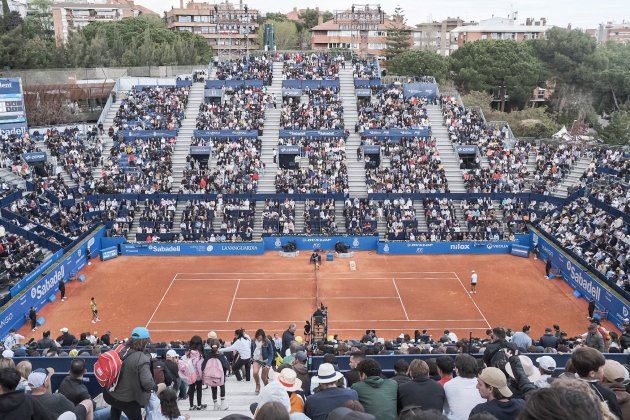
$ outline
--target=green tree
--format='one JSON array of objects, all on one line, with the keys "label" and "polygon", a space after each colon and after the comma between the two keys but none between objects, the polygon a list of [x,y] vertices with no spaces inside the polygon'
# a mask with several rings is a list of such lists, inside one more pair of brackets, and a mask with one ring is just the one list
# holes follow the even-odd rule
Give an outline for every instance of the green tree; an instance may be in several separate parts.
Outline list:
[{"label": "green tree", "polygon": [[[298,48],[300,40],[300,37],[295,22],[287,20],[283,21],[274,21],[266,20],[263,25],[266,24],[272,24],[274,27],[276,43],[276,50],[290,50]],[[260,30],[258,33],[257,43],[261,49],[264,44],[263,38],[264,36],[264,31]]]},{"label": "green tree", "polygon": [[54,36],[54,31],[52,15],[53,0],[29,0],[29,13],[26,20],[30,19],[36,22],[46,35],[50,36],[52,39]]},{"label": "green tree", "polygon": [[287,15],[282,13],[276,12],[268,12],[266,15],[266,21],[270,21],[283,22],[288,20]]},{"label": "green tree", "polygon": [[626,110],[622,110],[611,113],[609,124],[599,130],[599,134],[602,140],[607,144],[624,145],[630,145],[630,111]]},{"label": "green tree", "polygon": [[598,57],[597,62],[601,63],[604,69],[598,73],[595,79],[593,89],[596,100],[595,107],[599,112],[611,112],[619,110],[626,103],[630,102],[630,45],[614,42],[609,42],[598,47],[596,53]]},{"label": "green tree", "polygon": [[[484,91],[490,93],[499,91],[499,97],[504,99],[506,90],[511,102],[520,107],[525,106],[538,82],[544,77],[544,68],[534,54],[531,44],[527,43],[508,40],[484,40],[467,43],[450,56],[450,69],[453,71],[456,83],[464,93],[474,90]],[[505,109],[503,100],[500,107],[501,111]]]},{"label": "green tree", "polygon": [[299,18],[303,20],[306,28],[310,30],[318,24],[319,16],[321,14],[324,22],[325,22],[334,18],[334,16],[331,11],[326,11],[322,12],[316,9],[307,8],[299,14]]},{"label": "green tree", "polygon": [[406,76],[422,76],[427,75],[434,76],[439,82],[445,80],[447,75],[448,65],[446,58],[436,53],[428,51],[406,51],[396,56],[387,63],[387,68],[390,74]]},{"label": "green tree", "polygon": [[387,31],[385,57],[389,60],[406,51],[412,46],[411,30],[407,26],[404,11],[400,6],[397,6],[392,17],[391,21],[387,21]]}]

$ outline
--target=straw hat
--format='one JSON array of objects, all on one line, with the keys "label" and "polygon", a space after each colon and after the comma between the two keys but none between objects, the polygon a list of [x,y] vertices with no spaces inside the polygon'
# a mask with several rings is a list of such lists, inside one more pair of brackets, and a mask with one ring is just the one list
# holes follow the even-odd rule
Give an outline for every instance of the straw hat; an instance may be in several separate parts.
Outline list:
[{"label": "straw hat", "polygon": [[302,381],[298,378],[296,372],[292,369],[286,368],[279,372],[275,372],[275,380],[279,383],[288,391],[296,391],[301,390],[302,385]]}]

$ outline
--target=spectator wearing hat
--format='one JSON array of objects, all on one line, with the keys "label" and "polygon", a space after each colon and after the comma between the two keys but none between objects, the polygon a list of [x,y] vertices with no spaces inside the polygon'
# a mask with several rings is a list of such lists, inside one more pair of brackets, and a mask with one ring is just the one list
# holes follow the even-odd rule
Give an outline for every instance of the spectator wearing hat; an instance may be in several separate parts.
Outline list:
[{"label": "spectator wearing hat", "polygon": [[14,356],[14,351],[9,349],[7,349],[2,352],[2,359],[12,359]]},{"label": "spectator wearing hat", "polygon": [[286,387],[278,381],[274,380],[262,388],[262,389],[257,398],[256,402],[250,405],[250,409],[255,418],[256,418],[259,412],[264,405],[271,402],[277,402],[283,405],[286,410],[287,416],[291,409],[291,401]]},{"label": "spectator wearing hat", "polygon": [[609,388],[600,383],[604,380],[604,369],[606,361],[602,353],[590,347],[579,347],[572,353],[571,358],[572,364],[580,380],[586,382],[593,390],[600,400],[607,404],[611,412],[620,418],[623,418],[615,393]]},{"label": "spectator wearing hat", "polygon": [[311,384],[310,377],[308,373],[308,369],[306,365],[308,357],[305,351],[301,350],[295,353],[295,359],[292,363],[292,369],[296,372],[297,376],[302,382],[302,389],[306,398],[311,394],[310,389]]},{"label": "spectator wearing hat", "polygon": [[415,359],[410,363],[408,372],[412,380],[399,386],[397,395],[398,407],[398,412],[409,406],[419,406],[426,410],[433,409],[438,410],[442,410],[445,402],[445,395],[443,387],[437,382],[429,378],[429,367],[425,361],[419,359]]},{"label": "spectator wearing hat", "polygon": [[165,364],[172,377],[175,378],[173,382],[172,387],[178,394],[178,399],[183,400],[187,399],[187,391],[188,385],[183,379],[179,377],[178,361],[179,357],[178,353],[175,350],[171,349],[166,352]]},{"label": "spectator wearing hat", "polygon": [[337,382],[344,377],[340,372],[336,371],[333,365],[329,363],[322,363],[318,369],[317,378],[319,391],[309,396],[306,400],[304,413],[312,420],[325,420],[330,412],[336,408],[343,406],[346,401],[351,400],[358,401],[358,395],[356,391],[352,389],[342,388],[337,387]]},{"label": "spectator wearing hat", "polygon": [[[335,371],[340,371],[338,364],[337,357],[333,354],[328,353],[323,356],[323,363],[329,363],[333,365]],[[315,394],[313,393],[318,392],[319,380],[317,375],[310,378],[310,394]],[[348,388],[350,387],[345,376],[343,376],[336,382],[340,388]],[[352,355],[350,358],[350,365],[352,368]],[[358,372],[357,374],[357,381],[358,379]]]},{"label": "spectator wearing hat", "polygon": [[626,384],[630,377],[628,370],[620,363],[614,360],[606,360],[604,367],[604,375],[602,383],[615,393],[624,419],[630,419],[630,394],[626,390]]},{"label": "spectator wearing hat", "polygon": [[519,351],[526,352],[529,346],[533,345],[533,341],[529,334],[531,329],[531,325],[524,325],[521,331],[517,332],[512,336],[511,341],[513,343],[518,347]]},{"label": "spectator wearing hat", "polygon": [[118,382],[114,391],[104,390],[104,399],[111,407],[111,420],[119,420],[123,411],[129,420],[142,420],[142,408],[147,406],[152,391],[157,390],[150,368],[150,358],[144,352],[150,340],[150,334],[147,328],[137,327],[132,330],[131,336],[119,354],[123,362]]},{"label": "spectator wearing hat", "polygon": [[31,389],[31,394],[33,398],[39,402],[47,411],[53,415],[53,418],[58,418],[62,413],[69,412],[73,412],[78,420],[92,418],[93,406],[91,399],[85,399],[75,406],[70,400],[60,393],[51,393],[51,389],[50,378],[55,371],[50,368],[48,369],[37,369],[31,372],[28,377],[28,383]]},{"label": "spectator wearing hat", "polygon": [[538,364],[538,368],[541,375],[533,384],[538,388],[546,388],[550,387],[551,383],[554,379],[552,375],[556,368],[556,361],[552,357],[548,356],[543,356],[536,359],[536,361]]},{"label": "spectator wearing hat", "polygon": [[381,376],[382,372],[380,366],[376,360],[372,359],[365,359],[360,362],[357,367],[360,377],[360,381],[351,386],[357,393],[359,397],[359,401],[364,407],[366,412],[374,415],[380,420],[395,420],[397,417],[397,398],[398,384],[394,381],[390,379],[385,379]]},{"label": "spectator wearing hat", "polygon": [[540,337],[539,343],[538,343],[540,347],[546,348],[550,347],[551,348],[557,349],[558,343],[558,337],[556,337],[553,333],[551,328],[546,326],[544,335]]},{"label": "spectator wearing hat", "polygon": [[[85,400],[91,400],[91,396],[86,386],[83,381],[84,375],[86,371],[85,362],[83,359],[75,359],[71,362],[69,375],[63,379],[59,387],[58,392],[63,395],[76,406]],[[111,408],[109,407],[96,408],[95,404],[93,404],[94,414],[94,420],[106,420],[110,419],[110,414]]]},{"label": "spectator wearing hat", "polygon": [[281,371],[274,374],[274,380],[284,387],[288,394],[291,406],[290,413],[304,413],[305,397],[302,388],[302,383],[293,369],[289,368],[283,368]]},{"label": "spectator wearing hat", "polygon": [[450,418],[467,419],[473,407],[484,402],[476,388],[477,384],[477,379],[478,365],[476,359],[472,356],[468,354],[460,354],[455,359],[455,367],[457,376],[445,384],[444,388],[446,399],[444,406],[444,413]]},{"label": "spectator wearing hat", "polygon": [[20,373],[13,367],[0,368],[0,417],[4,420],[22,420],[26,419],[51,420],[55,419],[52,413],[47,410],[40,402],[22,390],[16,390],[21,378]]},{"label": "spectator wearing hat", "polygon": [[494,416],[499,420],[511,420],[517,418],[519,414],[523,409],[525,404],[523,399],[513,398],[513,393],[507,385],[507,380],[504,373],[500,369],[492,367],[486,367],[479,375],[477,379],[477,389],[480,396],[487,401],[477,405],[471,410],[470,415],[472,416],[476,414],[485,412]]},{"label": "spectator wearing hat", "polygon": [[73,345],[77,343],[77,339],[76,338],[73,334],[69,333],[69,329],[66,327],[64,327],[59,330],[62,334],[58,337],[56,341],[59,342],[62,347],[68,347]]}]

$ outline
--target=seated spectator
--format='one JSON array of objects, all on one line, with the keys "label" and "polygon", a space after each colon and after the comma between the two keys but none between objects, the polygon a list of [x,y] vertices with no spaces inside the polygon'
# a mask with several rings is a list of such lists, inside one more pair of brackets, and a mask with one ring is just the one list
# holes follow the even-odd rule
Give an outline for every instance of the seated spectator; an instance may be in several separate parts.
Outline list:
[{"label": "seated spectator", "polygon": [[395,420],[397,417],[397,395],[398,385],[394,380],[388,379],[383,379],[381,369],[377,361],[373,359],[364,359],[356,366],[360,376],[360,381],[352,385],[352,389],[358,393],[359,401],[364,407],[366,412],[373,415],[380,420]]}]

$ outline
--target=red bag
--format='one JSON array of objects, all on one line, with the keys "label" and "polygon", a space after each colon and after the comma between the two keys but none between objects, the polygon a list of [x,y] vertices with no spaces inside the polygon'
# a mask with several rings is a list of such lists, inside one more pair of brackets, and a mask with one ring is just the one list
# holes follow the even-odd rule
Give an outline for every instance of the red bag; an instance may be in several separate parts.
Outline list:
[{"label": "red bag", "polygon": [[125,346],[121,344],[115,348],[104,353],[99,356],[94,366],[94,372],[96,379],[101,386],[106,389],[111,390],[116,386],[122,367],[122,360],[120,356],[120,352]]}]

